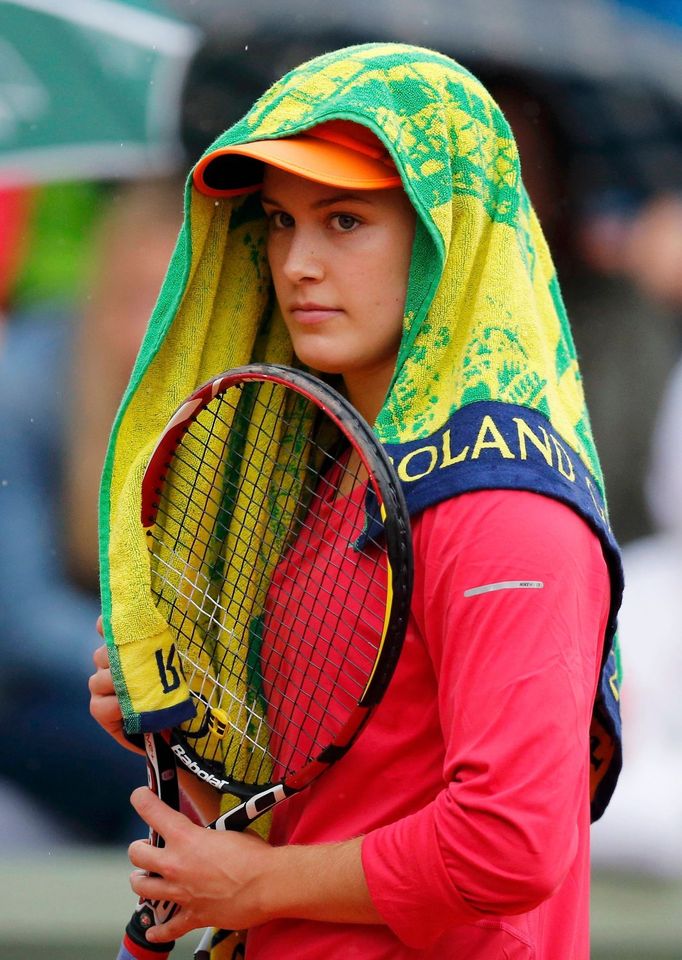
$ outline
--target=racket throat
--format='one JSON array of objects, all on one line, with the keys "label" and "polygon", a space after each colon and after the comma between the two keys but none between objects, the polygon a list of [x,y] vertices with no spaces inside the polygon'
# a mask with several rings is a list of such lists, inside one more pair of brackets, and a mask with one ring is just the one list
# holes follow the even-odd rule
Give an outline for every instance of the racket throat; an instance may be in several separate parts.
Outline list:
[{"label": "racket throat", "polygon": [[225,831],[235,831],[240,832],[248,828],[258,817],[272,809],[275,805],[298,791],[288,788],[281,784],[277,784],[248,799],[221,816],[209,825],[210,829]]}]

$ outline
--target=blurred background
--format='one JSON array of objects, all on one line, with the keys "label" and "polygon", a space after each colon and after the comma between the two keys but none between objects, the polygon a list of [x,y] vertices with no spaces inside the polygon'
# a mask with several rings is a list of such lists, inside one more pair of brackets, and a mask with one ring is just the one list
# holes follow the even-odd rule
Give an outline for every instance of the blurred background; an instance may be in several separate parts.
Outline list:
[{"label": "blurred background", "polygon": [[[670,0],[251,0],[0,0],[0,718],[5,734],[0,762],[0,959],[15,960],[49,947],[50,958],[110,958],[133,903],[128,886],[127,842],[145,832],[129,811],[128,794],[144,777],[143,763],[114,747],[88,716],[87,678],[98,639],[97,491],[107,435],[182,221],[182,186],[188,169],[215,137],[243,114],[256,96],[289,68],[318,53],[354,42],[401,39],[450,53],[485,82],[502,107],[518,139],[525,181],[552,248],[577,345],[616,533],[624,547],[627,590],[620,628],[624,665],[625,770],[612,805],[594,829],[593,957],[598,960],[682,959],[682,704],[677,679],[682,672],[682,216],[682,2]],[[178,959],[191,956],[191,942],[178,946]]]}]

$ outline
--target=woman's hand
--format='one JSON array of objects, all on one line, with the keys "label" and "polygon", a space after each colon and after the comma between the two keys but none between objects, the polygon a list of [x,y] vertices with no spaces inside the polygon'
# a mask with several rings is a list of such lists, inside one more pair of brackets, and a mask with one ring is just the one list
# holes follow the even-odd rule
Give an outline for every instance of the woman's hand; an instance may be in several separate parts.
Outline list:
[{"label": "woman's hand", "polygon": [[295,917],[322,921],[375,924],[383,922],[369,896],[361,860],[361,838],[330,844],[272,847],[253,833],[222,832],[198,827],[182,814],[172,810],[146,787],[133,791],[131,802],[138,813],[165,841],[165,847],[156,847],[143,840],[130,844],[129,855],[132,864],[139,869],[131,875],[131,886],[135,893],[149,900],[169,900],[180,905],[180,911],[168,922],[146,932],[149,942],[162,942],[175,939],[198,927],[213,926],[236,930],[244,930],[277,917]]},{"label": "woman's hand", "polygon": [[147,932],[149,942],[162,942],[175,939],[194,929],[207,926],[218,926],[228,929],[245,929],[271,918],[264,912],[264,899],[261,894],[263,880],[270,872],[274,849],[253,833],[236,833],[207,830],[194,824],[185,816],[167,806],[149,788],[138,788],[131,796],[132,805],[143,819],[164,838],[164,847],[156,847],[143,840],[134,842],[129,849],[130,862],[138,869],[131,876],[131,887],[136,894],[151,900],[169,900],[178,904],[181,909],[170,921]]},{"label": "woman's hand", "polygon": [[[126,736],[123,730],[122,715],[120,705],[116,695],[112,676],[110,668],[107,647],[103,644],[95,650],[93,656],[96,672],[89,678],[90,700],[90,713],[103,729],[118,742],[127,749],[138,754],[144,754],[143,750],[132,743]],[[97,622],[97,631],[103,636],[101,615]]]}]

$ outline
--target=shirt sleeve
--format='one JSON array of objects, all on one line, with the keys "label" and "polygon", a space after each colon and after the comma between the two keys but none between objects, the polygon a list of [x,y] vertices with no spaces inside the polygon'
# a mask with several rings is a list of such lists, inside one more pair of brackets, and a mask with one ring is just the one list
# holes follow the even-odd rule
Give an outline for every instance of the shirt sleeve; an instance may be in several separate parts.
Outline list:
[{"label": "shirt sleeve", "polygon": [[580,818],[587,808],[589,761],[589,728],[609,604],[608,573],[597,536],[575,512],[557,501],[522,491],[480,491],[428,509],[415,524],[415,568],[414,621],[426,644],[438,680],[439,712],[444,742],[443,788],[433,802],[415,814],[367,834],[362,845],[363,864],[372,899],[386,923],[403,942],[413,947],[430,943],[450,927],[492,916],[527,912],[551,895],[567,874],[576,853]]}]

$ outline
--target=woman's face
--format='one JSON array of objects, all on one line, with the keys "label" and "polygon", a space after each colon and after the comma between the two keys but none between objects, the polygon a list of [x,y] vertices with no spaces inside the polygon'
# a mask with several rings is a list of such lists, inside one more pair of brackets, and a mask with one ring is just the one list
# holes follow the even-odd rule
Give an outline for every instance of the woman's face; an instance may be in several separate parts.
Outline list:
[{"label": "woman's face", "polygon": [[381,402],[392,377],[403,328],[403,318],[415,225],[415,212],[403,189],[352,192],[306,180],[267,166],[261,198],[269,225],[267,249],[276,295],[298,359],[318,372],[342,374],[352,401],[370,388],[375,395],[382,387]]}]

